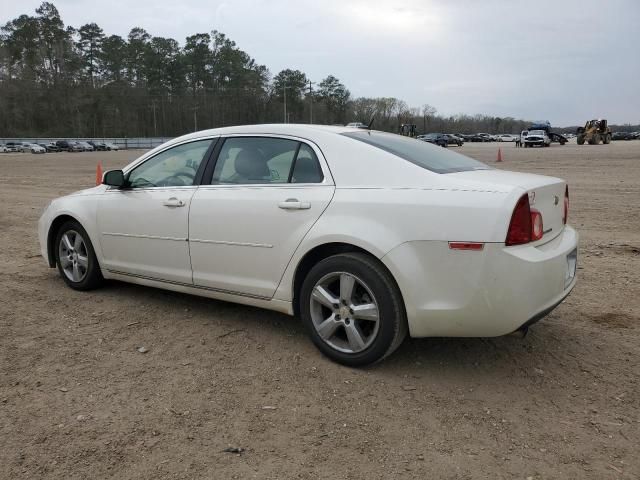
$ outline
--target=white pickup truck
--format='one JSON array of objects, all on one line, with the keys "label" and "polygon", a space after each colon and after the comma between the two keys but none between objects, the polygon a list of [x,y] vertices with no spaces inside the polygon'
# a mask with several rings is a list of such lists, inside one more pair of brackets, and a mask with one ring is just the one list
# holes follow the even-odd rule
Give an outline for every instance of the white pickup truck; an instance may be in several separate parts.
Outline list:
[{"label": "white pickup truck", "polygon": [[534,147],[532,146],[550,147],[551,139],[545,130],[525,130],[521,132],[521,141],[524,147]]}]

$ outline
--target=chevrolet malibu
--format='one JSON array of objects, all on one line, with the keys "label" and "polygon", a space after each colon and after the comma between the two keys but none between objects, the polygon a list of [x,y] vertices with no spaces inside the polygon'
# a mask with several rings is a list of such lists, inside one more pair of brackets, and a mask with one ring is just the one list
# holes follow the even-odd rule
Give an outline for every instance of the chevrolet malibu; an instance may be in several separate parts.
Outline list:
[{"label": "chevrolet malibu", "polygon": [[316,346],[331,359],[352,366],[368,365],[392,353],[407,336],[498,336],[525,330],[556,307],[575,286],[578,234],[567,223],[569,200],[567,183],[557,178],[496,170],[471,158],[410,138],[382,132],[340,127],[283,124],[233,127],[196,132],[170,141],[145,154],[121,170],[106,171],[101,185],[53,200],[38,222],[42,254],[70,288],[89,291],[108,278],[271,309],[300,317]]}]

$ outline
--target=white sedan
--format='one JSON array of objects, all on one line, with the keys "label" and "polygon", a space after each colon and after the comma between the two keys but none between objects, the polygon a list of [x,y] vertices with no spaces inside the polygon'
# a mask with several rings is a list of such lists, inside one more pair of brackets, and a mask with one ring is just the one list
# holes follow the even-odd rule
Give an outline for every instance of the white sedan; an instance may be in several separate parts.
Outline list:
[{"label": "white sedan", "polygon": [[23,143],[20,148],[22,152],[30,152],[34,154],[42,154],[46,153],[46,149],[39,145],[34,143]]},{"label": "white sedan", "polygon": [[341,127],[279,124],[233,127],[203,131],[176,138],[150,151],[121,170],[105,172],[103,184],[53,200],[38,222],[42,255],[72,289],[87,290],[99,286],[104,279],[114,279],[266,308],[301,317],[317,347],[333,360],[352,366],[369,364],[388,356],[407,336],[498,336],[526,329],[558,305],[575,286],[578,234],[567,224],[568,190],[566,183],[557,178],[496,170],[471,158],[413,139],[389,133]]}]

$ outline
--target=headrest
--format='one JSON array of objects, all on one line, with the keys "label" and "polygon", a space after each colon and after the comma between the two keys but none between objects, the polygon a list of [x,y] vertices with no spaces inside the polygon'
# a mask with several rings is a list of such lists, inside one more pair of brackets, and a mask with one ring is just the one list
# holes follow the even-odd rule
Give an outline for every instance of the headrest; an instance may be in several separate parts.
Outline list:
[{"label": "headrest", "polygon": [[236,171],[239,175],[248,179],[262,179],[271,175],[264,155],[258,149],[253,149],[243,148],[237,155],[234,162],[234,166]]}]

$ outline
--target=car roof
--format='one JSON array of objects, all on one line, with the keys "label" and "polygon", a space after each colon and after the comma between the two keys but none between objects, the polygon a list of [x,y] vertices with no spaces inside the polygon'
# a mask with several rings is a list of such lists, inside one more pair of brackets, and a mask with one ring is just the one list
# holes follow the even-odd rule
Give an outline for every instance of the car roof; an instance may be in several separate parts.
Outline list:
[{"label": "car roof", "polygon": [[199,131],[179,137],[173,140],[181,141],[193,138],[199,138],[219,135],[242,134],[276,134],[298,136],[307,138],[328,133],[340,134],[354,131],[353,127],[320,125],[310,124],[254,124],[252,125],[240,125]]},{"label": "car roof", "polygon": [[[127,172],[156,153],[177,144],[225,135],[276,135],[289,136],[310,142],[316,145],[326,162],[334,182],[340,187],[371,187],[382,186],[386,188],[424,188],[426,177],[432,178],[428,183],[432,189],[441,184],[448,184],[449,180],[444,177],[410,162],[391,152],[355,139],[354,135],[390,135],[386,132],[371,131],[342,126],[331,126],[307,124],[261,124],[226,127],[194,132],[171,140],[147,152],[124,168]],[[440,147],[433,146],[434,153],[440,154]]]}]

